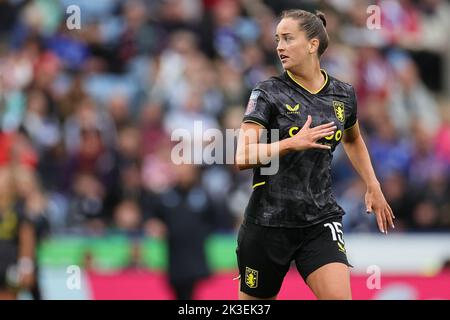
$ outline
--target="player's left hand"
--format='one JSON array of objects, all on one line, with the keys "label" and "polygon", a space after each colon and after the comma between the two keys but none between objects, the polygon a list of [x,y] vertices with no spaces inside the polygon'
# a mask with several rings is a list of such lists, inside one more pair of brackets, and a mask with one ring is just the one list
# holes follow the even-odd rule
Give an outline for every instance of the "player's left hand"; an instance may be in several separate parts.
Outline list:
[{"label": "player's left hand", "polygon": [[388,232],[388,225],[394,229],[395,227],[393,221],[395,217],[391,208],[387,202],[382,192],[381,187],[376,187],[368,188],[365,197],[365,201],[367,212],[368,214],[373,213],[375,214],[378,226],[381,232],[387,234]]}]

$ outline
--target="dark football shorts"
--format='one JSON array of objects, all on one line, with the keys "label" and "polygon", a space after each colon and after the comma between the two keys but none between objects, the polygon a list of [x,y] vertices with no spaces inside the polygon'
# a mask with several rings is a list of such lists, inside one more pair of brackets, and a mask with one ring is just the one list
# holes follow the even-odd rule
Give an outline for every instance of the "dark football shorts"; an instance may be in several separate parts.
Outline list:
[{"label": "dark football shorts", "polygon": [[267,227],[247,222],[243,223],[239,231],[236,250],[240,279],[240,290],[248,295],[259,298],[269,298],[278,295],[284,278],[290,267],[292,261],[295,261],[297,269],[304,280],[314,271],[324,265],[334,262],[340,262],[352,267],[348,262],[343,238],[342,225],[342,216],[334,217],[312,226],[303,228],[293,228]]}]

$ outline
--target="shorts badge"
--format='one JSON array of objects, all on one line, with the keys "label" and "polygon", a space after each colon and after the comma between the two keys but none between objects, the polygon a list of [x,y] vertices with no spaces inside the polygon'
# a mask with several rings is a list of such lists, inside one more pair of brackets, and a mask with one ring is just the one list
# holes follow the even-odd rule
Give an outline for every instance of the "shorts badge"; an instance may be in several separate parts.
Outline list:
[{"label": "shorts badge", "polygon": [[250,288],[257,288],[258,284],[258,271],[250,268],[248,267],[246,267],[245,274],[245,281],[246,285]]}]

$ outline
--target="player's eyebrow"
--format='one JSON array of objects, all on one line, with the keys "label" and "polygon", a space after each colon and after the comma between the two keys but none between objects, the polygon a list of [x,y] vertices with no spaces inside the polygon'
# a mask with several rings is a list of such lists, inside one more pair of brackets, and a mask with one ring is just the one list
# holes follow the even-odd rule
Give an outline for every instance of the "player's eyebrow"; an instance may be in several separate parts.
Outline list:
[{"label": "player's eyebrow", "polygon": [[[282,33],[281,36],[289,35],[293,33],[285,32],[287,33]],[[275,36],[276,37],[280,36],[276,33]]]}]

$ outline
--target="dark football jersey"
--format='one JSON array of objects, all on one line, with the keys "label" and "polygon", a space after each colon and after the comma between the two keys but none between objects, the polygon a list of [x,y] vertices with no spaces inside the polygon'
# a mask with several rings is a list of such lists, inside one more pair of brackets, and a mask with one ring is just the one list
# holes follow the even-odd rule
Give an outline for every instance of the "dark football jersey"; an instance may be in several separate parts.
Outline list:
[{"label": "dark football jersey", "polygon": [[243,120],[245,122],[255,122],[265,127],[270,137],[270,130],[279,129],[279,140],[285,139],[296,134],[304,125],[309,114],[312,118],[312,127],[334,121],[337,127],[333,135],[319,140],[319,143],[331,145],[331,150],[313,149],[288,153],[280,158],[278,171],[271,175],[263,175],[260,167],[254,168],[253,191],[245,213],[246,220],[258,224],[266,226],[291,227],[304,227],[316,224],[332,216],[339,216],[344,214],[343,210],[337,203],[332,193],[331,184],[331,164],[333,152],[342,139],[345,130],[355,125],[357,118],[357,104],[354,90],[352,86],[329,76],[322,70],[325,77],[325,82],[323,86],[318,92],[312,93],[294,80],[291,74],[287,72],[259,83],[252,91]]}]

